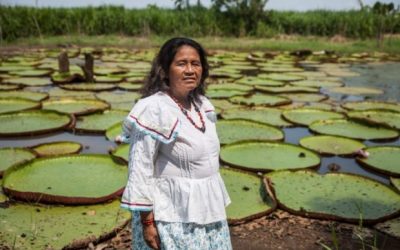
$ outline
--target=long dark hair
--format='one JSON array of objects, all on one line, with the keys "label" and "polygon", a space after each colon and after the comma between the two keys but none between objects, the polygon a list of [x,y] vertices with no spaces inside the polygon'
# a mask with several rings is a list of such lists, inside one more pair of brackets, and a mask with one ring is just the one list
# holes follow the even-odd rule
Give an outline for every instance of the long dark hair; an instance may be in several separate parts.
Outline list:
[{"label": "long dark hair", "polygon": [[191,47],[195,49],[199,55],[202,67],[202,73],[199,85],[193,90],[189,94],[189,98],[197,102],[201,102],[200,99],[200,95],[205,95],[205,80],[209,74],[209,66],[207,60],[206,52],[199,43],[191,39],[182,37],[177,37],[171,39],[164,43],[159,52],[153,61],[151,70],[149,74],[146,79],[144,86],[141,90],[142,98],[149,96],[159,91],[165,91],[169,89],[169,83],[168,74],[170,66],[178,50],[181,46],[186,45]]}]

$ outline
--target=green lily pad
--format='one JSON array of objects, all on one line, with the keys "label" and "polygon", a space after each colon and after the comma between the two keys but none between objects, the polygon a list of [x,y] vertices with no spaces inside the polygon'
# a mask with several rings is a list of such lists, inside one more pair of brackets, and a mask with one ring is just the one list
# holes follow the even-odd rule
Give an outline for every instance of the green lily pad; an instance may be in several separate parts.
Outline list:
[{"label": "green lily pad", "polygon": [[365,111],[348,111],[347,116],[353,119],[356,119],[364,121],[368,123],[375,124],[383,125],[392,128],[399,129],[400,131],[400,113],[396,112],[380,110],[369,110]]},{"label": "green lily pad", "polygon": [[128,114],[129,113],[125,111],[115,110],[107,110],[100,114],[96,113],[91,115],[79,117],[74,128],[78,131],[82,132],[103,133],[111,126],[118,122],[122,121]]},{"label": "green lily pad", "polygon": [[123,159],[127,164],[129,160],[129,153],[130,145],[128,144],[120,144],[122,145],[118,145],[115,149],[110,152],[111,154],[112,155],[121,158],[119,159]]},{"label": "green lily pad", "polygon": [[261,71],[270,72],[278,72],[276,73],[283,72],[300,72],[304,71],[304,69],[298,68],[292,66],[280,65],[267,65],[260,68]]},{"label": "green lily pad", "polygon": [[14,71],[10,71],[9,74],[15,75],[23,77],[34,77],[45,76],[49,76],[52,72],[52,70],[44,69],[31,69],[33,70],[28,70]]},{"label": "green lily pad", "polygon": [[88,114],[104,110],[109,108],[109,104],[99,100],[93,99],[84,99],[62,98],[55,99],[50,99],[42,102],[42,108],[45,110],[52,110],[64,113],[78,115]]},{"label": "green lily pad", "polygon": [[247,92],[253,90],[253,87],[244,85],[243,84],[231,83],[224,83],[222,84],[213,84],[208,86],[207,91],[214,90],[234,90],[243,91]]},{"label": "green lily pad", "polygon": [[229,224],[237,224],[263,216],[275,210],[277,204],[273,199],[273,195],[268,192],[262,180],[259,176],[241,171],[236,170],[229,168],[220,168],[220,173],[223,179],[231,200],[231,204],[226,209]]},{"label": "green lily pad", "polygon": [[26,86],[43,86],[50,85],[52,84],[51,80],[50,80],[46,78],[40,78],[26,77],[22,77],[20,78],[11,78],[7,79],[4,81],[5,83],[18,84]]},{"label": "green lily pad", "polygon": [[60,98],[67,97],[77,99],[77,98],[90,99],[95,99],[96,97],[95,93],[88,91],[79,91],[67,90],[55,87],[53,87],[47,92],[50,96],[50,98]]},{"label": "green lily pad", "polygon": [[400,178],[390,177],[390,180],[393,186],[399,191],[400,191]]},{"label": "green lily pad", "polygon": [[51,80],[53,83],[62,84],[76,82],[84,81],[85,80],[83,74],[81,70],[77,71],[78,72],[73,71],[66,73],[53,73],[51,76]]},{"label": "green lily pad", "polygon": [[392,176],[400,177],[400,170],[399,166],[400,158],[400,146],[376,146],[374,147],[369,147],[364,150],[370,155],[365,158],[357,158],[357,162],[366,167],[383,173]]},{"label": "green lily pad", "polygon": [[119,83],[123,81],[124,79],[124,77],[118,76],[106,75],[108,76],[96,76],[95,78],[95,82],[98,83]]},{"label": "green lily pad", "polygon": [[117,85],[110,83],[75,83],[73,84],[60,84],[59,87],[69,90],[88,91],[99,91],[112,90],[118,87],[117,86]]},{"label": "green lily pad", "polygon": [[117,123],[107,128],[106,132],[105,134],[107,139],[111,141],[114,141],[115,137],[121,134],[122,132],[122,120],[121,122],[117,122]]},{"label": "green lily pad", "polygon": [[226,89],[212,89],[206,91],[206,96],[210,98],[230,98],[230,97],[246,95],[249,92],[245,91],[238,90],[232,89],[230,90]]},{"label": "green lily pad", "polygon": [[[34,202],[72,204],[92,204],[104,202],[113,199],[122,194],[126,182],[127,174],[127,169],[125,165],[121,165],[114,162],[110,156],[104,155],[95,155],[85,155],[63,156],[48,158],[41,158],[9,168],[4,174],[3,189],[8,195],[25,201],[26,200]],[[62,176],[62,181],[59,180]]]},{"label": "green lily pad", "polygon": [[118,88],[126,90],[133,91],[139,90],[143,88],[143,84],[141,83],[124,82],[118,84]]},{"label": "green lily pad", "polygon": [[15,64],[13,65],[0,65],[0,72],[14,72],[21,71],[34,70],[34,68],[28,65],[23,65]]},{"label": "green lily pad", "polygon": [[273,126],[284,127],[293,126],[293,124],[288,122],[281,117],[283,111],[281,109],[275,108],[259,107],[250,109],[248,108],[237,108],[227,109],[221,114],[224,119],[245,119],[268,124]]},{"label": "green lily pad", "polygon": [[48,94],[46,93],[39,92],[25,91],[0,91],[0,98],[19,98],[28,99],[34,101],[40,101],[45,99],[48,98]]},{"label": "green lily pad", "polygon": [[82,148],[82,145],[76,142],[68,141],[57,141],[59,142],[54,142],[41,144],[31,147],[36,153],[38,155],[42,157],[49,156],[55,156],[62,155],[75,154],[80,152]]},{"label": "green lily pad", "polygon": [[325,95],[317,93],[282,93],[278,95],[289,99],[293,101],[294,102],[319,102],[328,99],[329,97]]},{"label": "green lily pad", "polygon": [[113,236],[125,226],[130,218],[130,212],[120,209],[120,201],[115,201],[110,203],[88,206],[43,206],[20,204],[14,204],[5,209],[0,209],[0,241],[0,245],[4,246],[8,249],[63,249],[67,246],[74,249],[80,249],[88,247],[89,242],[95,242],[106,239]]},{"label": "green lily pad", "polygon": [[26,110],[38,108],[42,105],[38,102],[26,99],[16,98],[0,98],[0,114],[9,113]]},{"label": "green lily pad", "polygon": [[344,115],[342,114],[331,111],[327,111],[323,110],[315,109],[300,108],[300,109],[287,110],[283,112],[283,117],[289,121],[296,124],[303,125],[307,126],[316,121],[332,119],[344,118]]},{"label": "green lily pad", "polygon": [[34,159],[37,156],[31,151],[26,149],[18,148],[1,148],[0,151],[0,160],[1,158],[0,165],[0,178],[3,174],[3,172],[13,165],[17,164]]},{"label": "green lily pad", "polygon": [[281,81],[297,81],[302,80],[305,78],[301,76],[291,75],[287,73],[284,74],[280,73],[272,73],[270,74],[259,74],[258,76],[263,78],[267,78],[272,80]]},{"label": "green lily pad", "polygon": [[25,111],[16,113],[8,114],[4,114],[0,115],[0,137],[5,136],[18,136],[40,134],[47,133],[63,129],[67,127],[70,123],[72,119],[69,115],[56,112],[52,111],[47,111],[41,110],[39,111]]},{"label": "green lily pad", "polygon": [[221,145],[222,144],[227,144],[236,142],[244,140],[283,140],[284,136],[283,132],[279,129],[275,127],[265,124],[257,122],[245,120],[236,119],[234,120],[221,120],[217,122],[217,130]]},{"label": "green lily pad", "polygon": [[270,180],[274,189],[279,206],[293,213],[309,217],[338,220],[356,223],[360,223],[360,218],[363,224],[374,223],[382,221],[399,213],[400,203],[400,196],[394,190],[383,184],[374,180],[361,176],[343,173],[329,173],[324,175],[320,175],[313,171],[301,171],[278,171],[270,173],[266,175]]},{"label": "green lily pad", "polygon": [[341,87],[344,85],[342,82],[326,81],[308,80],[301,80],[303,81],[299,81],[291,82],[290,84],[295,86],[310,87],[315,87],[320,88],[320,87],[324,88]]},{"label": "green lily pad", "polygon": [[356,151],[365,147],[365,145],[359,141],[347,138],[335,136],[326,136],[320,135],[322,136],[310,136],[300,139],[300,145],[306,148],[316,151],[321,154],[334,155],[353,155]]},{"label": "green lily pad", "polygon": [[17,90],[22,88],[24,86],[20,85],[12,84],[7,84],[9,83],[5,84],[1,83],[0,86],[0,91],[8,90],[7,91],[13,90]]},{"label": "green lily pad", "polygon": [[109,103],[110,103],[131,102],[133,107],[134,102],[138,100],[141,96],[139,93],[135,92],[98,92],[100,93],[96,93],[96,97]]},{"label": "green lily pad", "polygon": [[263,92],[272,93],[295,93],[299,92],[308,93],[318,93],[319,91],[319,89],[318,88],[306,87],[299,86],[295,86],[285,85],[287,86],[277,87],[257,86],[255,86],[255,89]]},{"label": "green lily pad", "polygon": [[349,95],[378,95],[383,94],[383,91],[380,89],[375,88],[359,87],[336,87],[332,88],[329,88],[328,91],[332,93],[335,93]]},{"label": "green lily pad", "polygon": [[343,119],[333,119],[331,120],[327,120],[317,121],[313,123],[309,126],[309,129],[315,132],[323,134],[332,135],[342,136],[355,139],[369,140],[390,139],[396,138],[399,135],[397,131],[380,127],[373,127],[362,124],[354,121]]},{"label": "green lily pad", "polygon": [[236,82],[240,84],[254,86],[273,86],[277,87],[285,85],[285,82],[281,81],[277,81],[263,78],[257,77],[244,77],[237,81]]},{"label": "green lily pad", "polygon": [[222,147],[220,157],[222,161],[233,166],[253,171],[259,171],[263,172],[276,170],[291,169],[313,168],[318,166],[320,164],[320,160],[317,154],[307,149],[295,145],[283,143],[271,142],[250,141],[248,142],[243,142],[226,145]]},{"label": "green lily pad", "polygon": [[400,217],[392,219],[379,223],[375,225],[374,224],[374,228],[386,234],[396,238],[399,239],[400,239]]},{"label": "green lily pad", "polygon": [[282,97],[272,95],[256,94],[249,97],[245,97],[241,96],[232,97],[229,99],[232,103],[248,105],[249,106],[277,106],[292,103],[289,99]]},{"label": "green lily pad", "polygon": [[400,104],[396,103],[383,102],[371,101],[363,101],[361,102],[348,102],[341,105],[343,108],[351,110],[357,110],[361,111],[368,110],[388,110],[398,112],[400,112]]}]

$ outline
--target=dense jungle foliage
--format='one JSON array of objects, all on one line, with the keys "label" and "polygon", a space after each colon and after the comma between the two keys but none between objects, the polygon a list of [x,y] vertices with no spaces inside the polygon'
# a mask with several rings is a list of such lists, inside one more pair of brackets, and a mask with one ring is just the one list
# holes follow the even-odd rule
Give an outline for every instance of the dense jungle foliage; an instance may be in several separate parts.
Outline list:
[{"label": "dense jungle foliage", "polygon": [[20,38],[36,36],[48,36],[72,34],[98,35],[111,34],[137,36],[162,35],[160,36],[182,35],[195,37],[204,36],[238,36],[272,37],[278,34],[288,34],[326,36],[340,35],[351,38],[372,38],[384,33],[400,33],[400,15],[397,9],[391,9],[384,11],[377,11],[372,8],[364,8],[360,10],[342,11],[317,10],[304,12],[261,10],[256,11],[246,6],[241,9],[237,6],[229,7],[221,5],[217,5],[218,1],[213,1],[216,3],[210,8],[206,8],[200,5],[183,7],[178,5],[176,9],[165,9],[150,5],[144,9],[129,9],[119,6],[110,6],[75,8],[42,8],[7,6],[0,6],[0,34],[2,40],[11,41]]}]

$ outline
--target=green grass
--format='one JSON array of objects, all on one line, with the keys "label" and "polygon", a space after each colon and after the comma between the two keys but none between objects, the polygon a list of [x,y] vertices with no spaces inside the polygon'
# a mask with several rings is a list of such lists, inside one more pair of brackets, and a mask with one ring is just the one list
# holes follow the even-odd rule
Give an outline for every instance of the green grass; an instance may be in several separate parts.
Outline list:
[{"label": "green grass", "polygon": [[[400,36],[386,38],[381,48],[378,48],[376,40],[372,39],[357,40],[355,39],[343,39],[345,41],[335,42],[331,39],[325,37],[303,36],[288,36],[274,38],[264,38],[244,37],[240,38],[230,37],[203,37],[193,38],[203,44],[206,49],[220,49],[250,51],[261,50],[284,51],[290,51],[302,49],[310,49],[314,51],[327,50],[333,50],[340,53],[374,52],[376,51],[394,54],[400,54]],[[83,46],[106,47],[150,48],[159,46],[170,37],[156,36],[140,37],[112,35],[91,36],[83,35],[71,35],[67,36],[58,36],[23,38],[18,39],[12,42],[1,41],[0,52],[11,48],[44,47],[55,47],[61,44]]]}]

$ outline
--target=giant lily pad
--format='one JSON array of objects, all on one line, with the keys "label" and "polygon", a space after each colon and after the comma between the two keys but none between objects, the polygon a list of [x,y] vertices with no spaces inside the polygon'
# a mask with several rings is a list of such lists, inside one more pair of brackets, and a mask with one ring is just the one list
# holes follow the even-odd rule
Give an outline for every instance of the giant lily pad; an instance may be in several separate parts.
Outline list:
[{"label": "giant lily pad", "polygon": [[396,138],[399,135],[397,131],[380,127],[373,127],[362,124],[357,122],[344,119],[334,119],[330,120],[323,120],[312,123],[309,127],[312,131],[323,134],[342,136],[355,139],[369,140],[390,139]]},{"label": "giant lily pad", "polygon": [[70,90],[87,91],[99,91],[112,90],[118,87],[117,86],[117,85],[110,83],[76,83],[72,84],[60,84],[59,86],[64,89]]},{"label": "giant lily pad", "polygon": [[328,81],[307,80],[301,80],[303,81],[299,81],[291,82],[290,84],[295,86],[310,87],[315,87],[319,88],[320,87],[327,88],[338,87],[342,87],[344,84],[342,82]]},{"label": "giant lily pad", "polygon": [[221,84],[213,84],[208,86],[207,91],[214,90],[230,90],[247,91],[245,92],[253,90],[253,87],[241,84],[233,83],[223,83]]},{"label": "giant lily pad", "polygon": [[10,78],[4,81],[7,83],[16,84],[18,84],[28,86],[40,86],[51,85],[52,83],[49,79],[45,78],[40,78],[22,77],[20,78]]},{"label": "giant lily pad", "polygon": [[361,110],[359,111],[368,110],[372,110],[370,109],[379,110],[377,109],[388,110],[398,112],[400,112],[400,104],[396,103],[383,102],[371,101],[364,101],[360,102],[349,102],[342,104],[342,107],[346,109],[353,110]]},{"label": "giant lily pad", "polygon": [[119,84],[118,83],[118,88],[124,89],[125,90],[134,91],[139,90],[143,88],[143,85],[141,84],[129,82],[124,82]]},{"label": "giant lily pad", "polygon": [[40,101],[45,99],[49,96],[48,95],[47,93],[34,92],[30,91],[0,91],[0,98],[20,98],[27,99],[35,101]]},{"label": "giant lily pad", "polygon": [[295,145],[283,143],[271,142],[250,141],[248,142],[242,142],[226,145],[222,147],[220,156],[222,161],[236,167],[254,171],[263,171],[263,172],[275,170],[311,168],[316,167],[320,164],[320,160],[317,154],[307,149]]},{"label": "giant lily pad", "polygon": [[285,82],[272,80],[263,78],[255,77],[244,77],[236,82],[244,85],[257,86],[273,86],[277,87],[285,85]]},{"label": "giant lily pad", "polygon": [[275,108],[259,107],[250,109],[246,108],[238,108],[226,109],[222,114],[223,119],[245,119],[268,124],[273,126],[284,127],[292,126],[293,124],[288,122],[281,117],[283,111],[281,109]]},{"label": "giant lily pad", "polygon": [[334,93],[349,95],[379,95],[383,93],[383,91],[379,89],[374,88],[360,87],[335,87],[333,88],[328,88],[329,92]]},{"label": "giant lily pad", "polygon": [[351,111],[346,114],[351,118],[356,119],[358,119],[364,121],[368,123],[383,125],[392,128],[399,129],[400,131],[400,113],[396,112],[380,110],[368,110],[366,111]]},{"label": "giant lily pad", "polygon": [[26,111],[17,113],[9,114],[4,114],[0,115],[0,136],[13,136],[26,135],[41,134],[63,129],[67,127],[70,123],[72,119],[69,115],[56,112],[52,111],[45,111],[42,110],[38,111]]},{"label": "giant lily pad", "polygon": [[242,96],[247,94],[248,93],[247,91],[232,89],[209,89],[211,90],[207,90],[206,95],[207,97],[212,98],[228,98],[236,96]]},{"label": "giant lily pad", "polygon": [[231,204],[227,208],[227,216],[230,224],[234,224],[257,218],[265,215],[273,211],[276,207],[276,203],[273,199],[273,195],[269,192],[259,176],[241,171],[236,170],[229,168],[221,168],[220,173],[223,179],[231,200]]},{"label": "giant lily pad", "polygon": [[22,162],[31,160],[35,158],[37,156],[31,151],[26,149],[18,148],[1,148],[0,151],[0,160],[1,158],[0,165],[0,178],[3,174],[3,172],[13,165],[18,164]]},{"label": "giant lily pad", "polygon": [[128,144],[122,144],[110,152],[111,154],[112,155],[118,157],[126,162],[130,161],[129,160],[129,151],[130,145]]},{"label": "giant lily pad", "polygon": [[82,145],[76,142],[66,141],[57,141],[59,142],[55,142],[40,144],[30,148],[35,151],[35,153],[41,157],[46,156],[54,156],[63,155],[74,154],[80,152],[82,148]]},{"label": "giant lily pad", "polygon": [[0,114],[9,113],[31,109],[34,109],[39,107],[42,105],[38,102],[26,99],[18,98],[0,98]]},{"label": "giant lily pad", "polygon": [[217,130],[221,145],[235,142],[243,140],[249,140],[253,139],[262,140],[283,140],[284,136],[283,132],[277,128],[269,125],[252,121],[236,119],[234,120],[221,120],[217,122]]},{"label": "giant lily pad", "polygon": [[46,69],[33,69],[29,70],[15,71],[10,71],[9,74],[11,74],[23,77],[32,77],[45,76],[49,76],[52,72],[52,70]]},{"label": "giant lily pad", "polygon": [[392,189],[385,185],[373,180],[360,176],[342,173],[332,173],[321,175],[315,172],[302,170],[293,172],[289,171],[278,171],[267,174],[275,191],[279,206],[293,213],[311,217],[339,220],[358,223],[362,220],[362,223],[375,223],[397,215],[400,211],[400,196]]},{"label": "giant lily pad", "polygon": [[266,78],[273,80],[280,81],[295,81],[302,80],[305,78],[301,76],[292,75],[285,73],[287,74],[277,73],[272,73],[270,74],[260,74],[259,77]]},{"label": "giant lily pad", "polygon": [[393,186],[399,191],[400,191],[400,178],[398,178],[390,177],[390,180]]},{"label": "giant lily pad", "polygon": [[334,136],[308,136],[300,139],[300,145],[304,147],[318,152],[322,154],[335,155],[350,155],[354,154],[358,150],[364,148],[365,146],[364,144],[358,141],[351,139],[342,137]]},{"label": "giant lily pad", "polygon": [[64,247],[78,249],[87,248],[90,242],[97,242],[113,236],[125,226],[130,217],[130,213],[119,208],[120,202],[115,200],[114,202],[105,204],[88,206],[43,206],[19,204],[14,204],[7,208],[0,209],[0,241],[0,245],[15,249],[64,249]]},{"label": "giant lily pad", "polygon": [[400,147],[396,146],[378,146],[374,147],[370,147],[364,150],[370,155],[365,158],[357,158],[357,161],[364,166],[383,173],[393,176],[400,177],[400,170],[399,166],[400,160]]},{"label": "giant lily pad", "polygon": [[140,94],[136,92],[98,92],[100,93],[96,93],[96,97],[109,103],[128,102],[132,102],[130,103],[134,104],[134,102],[140,98]]},{"label": "giant lily pad", "polygon": [[257,86],[255,86],[255,89],[261,91],[271,93],[294,93],[298,92],[309,93],[318,93],[320,89],[311,87],[294,86],[286,85],[287,86],[277,87]]},{"label": "giant lily pad", "polygon": [[283,112],[283,117],[289,121],[293,123],[307,126],[316,121],[323,120],[339,118],[343,118],[345,116],[342,114],[331,111],[327,111],[323,110],[315,109],[299,108],[301,109],[287,110]]},{"label": "giant lily pad", "polygon": [[121,134],[122,132],[122,121],[113,125],[108,128],[107,129],[105,134],[107,139],[111,141],[114,141],[115,137]]},{"label": "giant lily pad", "polygon": [[392,219],[379,223],[375,225],[374,224],[374,228],[382,232],[398,239],[400,239],[400,217]]},{"label": "giant lily pad", "polygon": [[[9,168],[4,175],[3,190],[10,196],[20,199],[36,202],[51,203],[74,204],[91,204],[98,203],[110,200],[121,194],[126,183],[127,169],[124,165],[117,164],[108,155],[76,155],[74,156],[64,156],[49,158],[41,158]],[[59,180],[62,176],[62,181]]]},{"label": "giant lily pad", "polygon": [[108,129],[111,126],[118,122],[123,120],[128,114],[129,113],[125,111],[113,110],[107,110],[100,114],[94,114],[86,116],[79,117],[76,123],[75,128],[77,130],[81,132],[104,133],[104,131]]},{"label": "giant lily pad", "polygon": [[322,94],[316,93],[283,93],[278,95],[287,98],[288,98],[294,102],[320,102],[320,101],[328,99],[328,96]]},{"label": "giant lily pad", "polygon": [[[23,87],[22,85],[10,84],[0,84],[0,91],[8,90],[8,91],[21,89]],[[1,82],[1,77],[0,80]]]},{"label": "giant lily pad", "polygon": [[271,95],[265,95],[257,94],[249,97],[238,96],[236,97],[231,97],[230,100],[231,102],[239,104],[244,104],[250,106],[277,106],[291,103],[291,100],[288,99],[284,97],[282,97]]},{"label": "giant lily pad", "polygon": [[56,99],[50,99],[43,102],[42,101],[43,109],[48,110],[52,110],[64,113],[79,115],[88,114],[104,110],[109,108],[109,104],[99,100],[93,99],[84,99],[62,98]]}]

